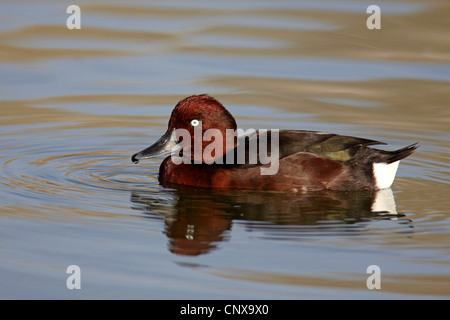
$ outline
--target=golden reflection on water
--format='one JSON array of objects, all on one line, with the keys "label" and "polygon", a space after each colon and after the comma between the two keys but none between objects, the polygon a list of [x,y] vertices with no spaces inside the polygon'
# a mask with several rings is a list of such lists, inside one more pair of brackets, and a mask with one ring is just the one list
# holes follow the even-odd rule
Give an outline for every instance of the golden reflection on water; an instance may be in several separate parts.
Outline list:
[{"label": "golden reflection on water", "polygon": [[[448,215],[450,93],[449,76],[444,74],[450,60],[450,6],[447,1],[396,1],[404,11],[389,12],[390,1],[381,1],[383,29],[374,31],[366,28],[365,5],[355,10],[337,10],[329,3],[317,8],[305,1],[293,8],[244,5],[232,5],[196,7],[183,4],[172,6],[138,1],[132,4],[79,1],[82,12],[82,30],[68,30],[65,25],[65,4],[49,0],[35,15],[46,19],[25,19],[16,13],[0,17],[6,24],[0,28],[0,65],[3,74],[0,91],[1,168],[0,192],[4,192],[1,215],[74,222],[80,217],[126,219],[131,214],[146,214],[164,221],[169,250],[177,254],[200,256],[220,252],[222,244],[227,242],[234,223],[248,223],[283,238],[283,224],[295,228],[298,236],[325,220],[352,221],[353,231],[367,236],[385,250],[432,250],[437,257],[423,262],[424,266],[449,265],[440,255],[449,250]],[[421,148],[403,163],[393,189],[398,210],[408,225],[395,225],[392,230],[370,228],[373,215],[367,205],[372,196],[355,199],[321,198],[319,207],[316,202],[285,200],[284,215],[276,211],[283,208],[275,200],[253,195],[225,202],[187,192],[162,189],[157,182],[158,160],[140,168],[131,164],[129,156],[164,130],[172,107],[181,98],[207,89],[227,106],[236,108],[238,121],[269,119],[263,114],[242,115],[240,107],[265,106],[284,112],[307,114],[330,131],[333,125],[355,127],[353,134],[404,145],[419,141]],[[258,271],[249,268],[220,266],[208,269],[207,273],[223,278],[262,283],[357,289],[365,280],[350,272],[336,278]],[[382,289],[392,293],[448,296],[448,274],[420,274],[405,270],[405,274],[385,275]],[[346,238],[348,230],[339,229],[337,241],[343,247],[356,245]],[[165,56],[174,58],[159,70],[157,65]],[[305,120],[298,129],[309,129],[309,123]],[[291,64],[297,74],[287,73]],[[310,214],[299,215],[298,207]],[[141,69],[150,72],[149,76],[140,74]],[[405,72],[409,67],[417,73]],[[244,68],[253,62],[253,69]],[[336,69],[322,70],[338,65]]]},{"label": "golden reflection on water", "polygon": [[[308,286],[328,288],[343,289],[364,290],[364,284],[366,279],[359,274],[349,274],[337,276],[334,274],[326,276],[308,275],[310,276],[280,274],[248,271],[244,269],[218,268],[215,270],[211,270],[211,274],[229,279],[233,279],[276,284],[281,284],[291,286]],[[381,287],[384,290],[395,293],[425,295],[432,293],[434,295],[443,297],[448,296],[448,284],[450,281],[450,277],[429,275],[425,276],[418,274],[398,274],[394,275],[383,276]]]},{"label": "golden reflection on water", "polygon": [[[248,55],[304,56],[372,60],[438,62],[449,62],[450,36],[448,32],[450,8],[445,1],[421,1],[409,5],[425,4],[424,9],[409,13],[388,13],[382,17],[382,29],[375,31],[365,28],[367,15],[363,12],[333,11],[324,7],[317,9],[306,8],[286,9],[278,8],[224,9],[180,8],[174,7],[121,5],[80,3],[83,14],[92,14],[103,19],[109,19],[118,28],[101,28],[83,24],[81,29],[76,31],[68,30],[64,24],[46,24],[22,26],[12,30],[3,30],[0,35],[1,53],[0,58],[4,61],[22,61],[65,57],[102,56],[137,53],[133,47],[122,43],[153,43],[164,48],[169,43],[171,51],[213,54]],[[287,44],[276,48],[256,49],[223,46],[195,45],[195,40],[188,44],[186,40],[203,34],[214,36],[246,37],[280,41]],[[120,19],[134,18],[139,19],[160,19],[189,21],[184,24],[192,27],[165,31],[120,29]],[[61,40],[69,38],[74,41],[86,41],[93,40],[105,42],[112,40],[123,44],[114,50],[68,48],[49,46],[29,46],[26,42],[39,43],[40,38],[44,44],[48,39]],[[319,27],[309,28],[282,26],[272,27],[271,21],[282,20],[296,22],[305,20],[322,23],[326,26],[323,30]],[[263,17],[266,21],[266,25],[256,25],[249,23],[254,19]],[[230,17],[239,18],[237,23],[229,23]],[[406,0],[403,4],[408,7]]]}]

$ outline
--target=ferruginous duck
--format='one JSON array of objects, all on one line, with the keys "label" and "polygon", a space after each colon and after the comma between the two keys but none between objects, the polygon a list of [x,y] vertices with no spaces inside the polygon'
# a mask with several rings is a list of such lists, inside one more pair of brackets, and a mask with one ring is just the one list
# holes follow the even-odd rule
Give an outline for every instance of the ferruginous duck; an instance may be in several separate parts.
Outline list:
[{"label": "ferruginous duck", "polygon": [[362,190],[373,190],[390,188],[394,180],[400,160],[412,154],[417,147],[417,143],[394,151],[379,150],[370,146],[384,143],[368,139],[315,131],[295,130],[249,130],[242,135],[243,130],[238,129],[234,118],[219,101],[208,95],[203,94],[188,97],[178,102],[171,114],[166,133],[151,146],[133,155],[131,160],[136,163],[143,159],[168,155],[163,161],[159,170],[159,180],[162,185],[181,185],[202,188],[237,190],[316,191],[323,190],[339,190],[343,191]]}]

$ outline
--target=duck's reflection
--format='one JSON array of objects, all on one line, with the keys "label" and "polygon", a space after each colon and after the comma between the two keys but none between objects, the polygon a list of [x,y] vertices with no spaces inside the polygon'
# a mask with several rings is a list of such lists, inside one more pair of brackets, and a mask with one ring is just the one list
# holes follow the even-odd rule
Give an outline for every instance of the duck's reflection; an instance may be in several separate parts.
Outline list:
[{"label": "duck's reflection", "polygon": [[173,191],[173,197],[158,198],[154,192],[141,192],[133,191],[131,197],[134,209],[141,210],[150,217],[163,217],[166,225],[166,234],[169,239],[169,249],[173,254],[192,255],[198,255],[206,253],[215,248],[219,242],[225,240],[232,225],[233,221],[242,221],[247,225],[247,229],[256,230],[270,233],[285,232],[310,233],[325,232],[339,232],[358,231],[358,223],[362,229],[365,222],[375,219],[391,219],[399,217],[396,211],[394,199],[391,189],[387,189],[374,192],[318,192],[303,194],[273,192],[233,191],[223,191],[203,190],[188,188],[178,188]]}]

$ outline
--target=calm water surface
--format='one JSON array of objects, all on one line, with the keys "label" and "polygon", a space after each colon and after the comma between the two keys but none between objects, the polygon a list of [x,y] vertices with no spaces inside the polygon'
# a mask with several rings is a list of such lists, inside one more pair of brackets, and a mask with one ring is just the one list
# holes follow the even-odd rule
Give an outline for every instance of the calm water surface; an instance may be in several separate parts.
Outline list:
[{"label": "calm water surface", "polygon": [[[173,1],[76,1],[81,8],[81,30],[66,29],[67,4],[57,1],[5,1],[1,3],[0,32],[0,299],[316,299],[381,299],[450,298],[450,173],[450,5],[445,1],[378,1],[382,11],[381,30],[366,29],[366,9],[372,2],[360,1]],[[178,100],[188,95],[206,92],[221,100],[235,116],[240,128],[268,128],[321,130],[385,141],[392,150],[418,141],[421,146],[415,154],[403,161],[392,189],[377,193],[329,193],[295,194],[271,192],[218,192],[185,188],[173,189],[161,187],[156,179],[161,158],[132,165],[130,156],[155,141],[166,129],[171,110]],[[81,290],[68,290],[66,285],[68,265],[81,267]],[[368,290],[366,268],[376,264],[381,270],[381,290]]]}]

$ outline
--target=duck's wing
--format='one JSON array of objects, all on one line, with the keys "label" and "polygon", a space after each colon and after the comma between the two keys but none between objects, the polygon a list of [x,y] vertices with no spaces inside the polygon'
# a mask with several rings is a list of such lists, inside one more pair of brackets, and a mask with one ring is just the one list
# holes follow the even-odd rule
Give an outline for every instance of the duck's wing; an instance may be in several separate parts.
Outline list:
[{"label": "duck's wing", "polygon": [[309,152],[320,156],[324,156],[336,161],[344,162],[352,159],[353,156],[363,147],[385,143],[373,140],[362,138],[315,131],[287,130],[279,130],[279,152],[280,158],[299,152]]},{"label": "duck's wing", "polygon": [[[261,165],[260,156],[261,151],[260,146],[261,143],[266,146],[262,153],[268,157],[272,156],[272,147],[278,147],[278,160],[295,154],[305,153],[312,154],[322,158],[340,162],[352,162],[361,164],[382,162],[389,163],[402,159],[408,156],[417,148],[416,144],[394,151],[388,151],[371,148],[368,146],[379,145],[386,145],[386,143],[369,139],[335,134],[316,131],[296,130],[278,130],[276,134],[272,130],[259,131],[246,135],[240,136],[238,140],[238,145],[233,151],[232,157],[233,161],[224,161],[223,163],[238,165],[241,167],[248,167]],[[257,157],[257,161],[251,161]]]}]

